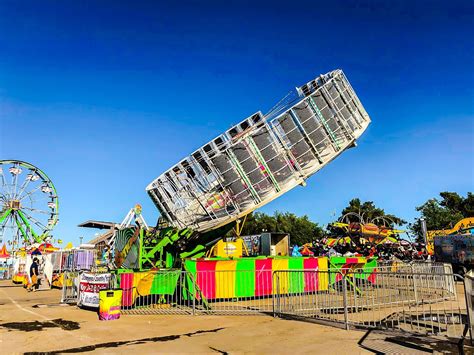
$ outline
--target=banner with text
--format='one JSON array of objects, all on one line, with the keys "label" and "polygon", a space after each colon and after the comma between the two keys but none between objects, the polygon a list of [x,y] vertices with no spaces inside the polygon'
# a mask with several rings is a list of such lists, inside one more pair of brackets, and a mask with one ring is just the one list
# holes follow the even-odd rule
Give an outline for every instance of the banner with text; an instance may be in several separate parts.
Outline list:
[{"label": "banner with text", "polygon": [[79,296],[79,306],[82,306],[98,308],[99,306],[99,291],[103,290],[108,288],[111,275],[110,273],[95,274],[91,273],[84,273],[80,275]]}]

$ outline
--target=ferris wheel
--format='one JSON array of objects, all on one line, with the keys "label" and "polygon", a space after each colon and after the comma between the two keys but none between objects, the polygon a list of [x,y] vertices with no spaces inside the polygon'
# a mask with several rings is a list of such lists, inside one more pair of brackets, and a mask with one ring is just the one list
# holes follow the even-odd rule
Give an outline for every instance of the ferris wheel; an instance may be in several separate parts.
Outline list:
[{"label": "ferris wheel", "polygon": [[53,183],[45,173],[35,166],[26,162],[14,160],[0,160],[0,243],[8,243],[9,248],[15,250],[24,245],[28,245],[36,242],[40,243],[49,236],[52,229],[58,222],[58,197]]}]

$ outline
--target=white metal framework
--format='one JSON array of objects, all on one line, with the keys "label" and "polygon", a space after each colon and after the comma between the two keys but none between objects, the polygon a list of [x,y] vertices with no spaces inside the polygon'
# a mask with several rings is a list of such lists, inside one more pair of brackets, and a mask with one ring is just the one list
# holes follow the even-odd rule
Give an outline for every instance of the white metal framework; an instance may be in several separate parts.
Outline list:
[{"label": "white metal framework", "polygon": [[148,193],[163,216],[174,226],[180,228],[188,227],[202,232],[214,229],[237,219],[264,205],[298,185],[304,184],[306,179],[348,148],[353,147],[370,122],[370,118],[341,70],[335,70],[319,77],[296,89],[297,98],[274,110],[265,116],[260,112],[255,113],[205,145],[155,179],[146,189]]}]

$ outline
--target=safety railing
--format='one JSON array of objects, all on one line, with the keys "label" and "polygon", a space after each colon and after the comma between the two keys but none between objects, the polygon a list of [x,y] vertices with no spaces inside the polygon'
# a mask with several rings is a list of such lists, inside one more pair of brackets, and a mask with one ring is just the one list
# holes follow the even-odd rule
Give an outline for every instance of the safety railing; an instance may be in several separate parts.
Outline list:
[{"label": "safety railing", "polygon": [[80,273],[75,271],[66,271],[63,275],[62,294],[61,299],[61,303],[77,304],[79,299],[79,284],[80,280],[79,279]]},{"label": "safety railing", "polygon": [[[337,323],[347,328],[351,326],[384,329],[392,329],[427,334],[445,335],[449,337],[461,337],[468,323],[466,303],[462,297],[458,297],[458,291],[464,292],[462,284],[454,284],[454,274],[442,272],[436,274],[432,273],[410,272],[403,270],[399,272],[390,272],[384,271],[368,272],[361,270],[344,270],[338,273],[319,271],[275,271],[274,277],[277,293],[275,297],[275,314],[282,316],[296,316]],[[301,282],[302,278],[328,279],[331,286],[326,290],[314,292],[288,293],[281,289],[284,283],[287,289],[295,282]]]},{"label": "safety railing", "polygon": [[468,310],[468,315],[469,333],[471,341],[471,345],[473,344],[474,328],[474,273],[472,270],[464,275],[464,286],[466,306]]},{"label": "safety railing", "polygon": [[130,314],[261,314],[273,312],[272,271],[266,271],[259,275],[254,271],[241,270],[237,271],[200,271],[195,273],[178,270],[172,271],[154,271],[117,274],[117,286],[122,289],[122,312]]},{"label": "safety railing", "polygon": [[12,278],[13,274],[13,267],[8,265],[4,266],[0,266],[0,280],[9,280]]},{"label": "safety railing", "polygon": [[[463,336],[469,324],[469,312],[464,295],[471,295],[471,290],[464,290],[464,284],[455,280],[450,266],[433,264],[424,266],[405,265],[393,270],[393,265],[361,269],[343,269],[335,271],[309,270],[211,270],[207,271],[157,270],[138,272],[120,273],[112,276],[109,288],[122,288],[122,313],[127,314],[226,314],[230,315],[259,314],[268,314],[276,316],[304,318],[340,326],[398,330],[416,333],[441,335],[458,338]],[[79,279],[78,275],[66,273],[63,300],[75,300],[78,285],[68,279]]]},{"label": "safety railing", "polygon": [[99,290],[112,289],[117,288],[116,275],[105,272],[68,271],[65,271],[62,275],[62,288],[61,303],[76,304],[80,306],[93,308],[99,306]]}]

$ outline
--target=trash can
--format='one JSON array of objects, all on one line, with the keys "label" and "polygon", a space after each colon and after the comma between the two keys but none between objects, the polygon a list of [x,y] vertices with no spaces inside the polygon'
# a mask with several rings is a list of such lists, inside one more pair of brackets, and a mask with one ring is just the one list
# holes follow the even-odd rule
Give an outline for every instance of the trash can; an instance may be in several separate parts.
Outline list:
[{"label": "trash can", "polygon": [[122,289],[112,289],[110,290],[103,290],[99,291],[99,320],[110,320],[119,319],[121,313]]}]

